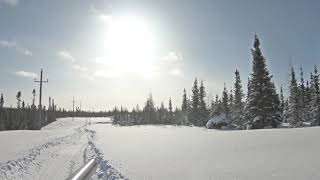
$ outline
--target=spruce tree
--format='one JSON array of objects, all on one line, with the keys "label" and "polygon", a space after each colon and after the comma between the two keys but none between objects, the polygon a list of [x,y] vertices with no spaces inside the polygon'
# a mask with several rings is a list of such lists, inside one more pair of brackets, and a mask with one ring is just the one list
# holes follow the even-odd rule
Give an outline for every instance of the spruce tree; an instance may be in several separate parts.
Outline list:
[{"label": "spruce tree", "polygon": [[223,107],[222,111],[225,115],[226,116],[226,120],[229,124],[231,120],[231,114],[230,110],[229,101],[228,92],[226,88],[226,85],[224,85],[224,87],[222,99],[222,109]]},{"label": "spruce tree", "polygon": [[186,91],[184,88],[183,93],[182,100],[183,98],[182,103],[181,109],[184,114],[187,114],[189,109],[188,106],[188,101]]},{"label": "spruce tree", "polygon": [[144,117],[143,118],[143,124],[147,124],[154,123],[152,124],[156,123],[156,110],[154,104],[153,97],[152,99],[152,95],[151,92],[145,104],[145,106],[143,110]]},{"label": "spruce tree", "polygon": [[211,117],[217,116],[221,114],[222,112],[222,108],[221,104],[222,104],[220,99],[218,95],[216,95],[215,100],[211,106]]},{"label": "spruce tree", "polygon": [[276,127],[283,119],[282,116],[283,116],[280,105],[280,98],[276,91],[276,88],[274,82],[272,82],[271,86],[272,94],[271,99],[272,97],[271,101],[273,102],[272,107],[272,108],[274,115],[274,119],[272,120],[276,120],[271,123],[274,123],[270,126]]},{"label": "spruce tree", "polygon": [[304,104],[305,110],[305,117],[304,117],[306,122],[310,122],[311,121],[312,113],[310,111],[311,107],[312,109],[311,103],[312,105],[312,95],[309,83],[309,80],[307,80],[306,83],[305,98],[305,106]]},{"label": "spruce tree", "polygon": [[250,97],[251,90],[250,86],[251,88],[250,78],[248,78],[247,87],[247,92],[246,99],[246,103],[244,104],[248,104],[249,97]]},{"label": "spruce tree", "polygon": [[301,108],[299,105],[299,90],[295,76],[295,73],[293,67],[291,69],[291,78],[289,87],[290,91],[289,98],[289,102],[288,111],[287,111],[285,116],[286,120],[286,122],[289,122],[291,127],[297,127],[301,126],[302,123],[302,119]]},{"label": "spruce tree", "polygon": [[205,100],[206,95],[205,90],[205,88],[203,84],[203,81],[201,81],[201,83],[199,93],[199,113],[200,117],[199,120],[199,124],[200,126],[204,126],[207,122],[209,117],[209,111],[207,110],[207,106]]},{"label": "spruce tree", "polygon": [[56,109],[56,107],[54,99],[52,99],[52,108],[54,112]]},{"label": "spruce tree", "polygon": [[190,119],[191,123],[198,126],[199,125],[198,121],[199,123],[199,103],[200,105],[199,100],[199,90],[198,86],[197,77],[194,82],[194,84],[192,90],[192,100],[191,104],[192,104],[191,108],[190,117],[187,119]]},{"label": "spruce tree", "polygon": [[4,101],[3,95],[1,92],[0,103],[0,132],[2,130],[6,130],[5,124],[6,124],[4,119],[3,116],[3,112],[2,107],[3,109]]},{"label": "spruce tree", "polygon": [[168,109],[168,124],[173,124],[173,118],[174,120],[173,113],[172,102],[171,98],[169,98]]},{"label": "spruce tree", "polygon": [[241,81],[239,72],[236,68],[235,75],[234,92],[234,104],[232,114],[232,118],[235,125],[240,128],[243,128],[244,124],[244,119],[243,115],[244,111],[244,104],[243,99],[244,95],[243,93]]},{"label": "spruce tree", "polygon": [[18,91],[18,92],[16,96],[17,102],[17,108],[20,109],[21,107],[21,91]]},{"label": "spruce tree", "polygon": [[3,108],[4,104],[3,92],[2,94],[1,92],[0,103],[0,108]]},{"label": "spruce tree", "polygon": [[36,92],[35,89],[33,89],[32,94],[32,106],[31,104],[32,109],[35,109],[36,108],[35,103]]},{"label": "spruce tree", "polygon": [[280,91],[280,110],[282,115],[283,115],[285,103],[284,98],[282,85],[281,84]]},{"label": "spruce tree", "polygon": [[319,126],[320,124],[320,91],[319,76],[316,64],[314,67],[313,82],[312,99],[312,104],[311,108],[312,114],[311,113],[312,124],[315,125]]},{"label": "spruce tree", "polygon": [[256,34],[255,36],[254,47],[252,50],[253,60],[253,64],[251,76],[249,80],[248,92],[247,103],[245,110],[247,122],[250,128],[256,129],[263,128],[267,126],[276,127],[281,119],[280,115],[280,111],[276,101],[277,97],[276,91],[274,85],[271,80],[272,78],[267,68],[266,61],[260,50],[260,42]]},{"label": "spruce tree", "polygon": [[298,93],[299,102],[299,106],[301,110],[302,120],[305,121],[308,119],[308,109],[306,103],[307,105],[306,101],[307,97],[305,85],[303,74],[303,70],[301,66],[300,68],[300,82],[298,88],[299,92]]},{"label": "spruce tree", "polygon": [[229,105],[232,112],[233,110],[234,102],[234,98],[233,91],[231,88],[229,95]]},{"label": "spruce tree", "polygon": [[215,106],[215,104],[214,100],[211,100],[210,107],[210,117],[214,116],[213,115],[214,110]]},{"label": "spruce tree", "polygon": [[318,95],[320,91],[319,88],[320,88],[319,85],[319,76],[316,64],[314,67],[313,83],[314,87],[314,91],[315,95]]},{"label": "spruce tree", "polygon": [[160,107],[158,111],[159,115],[159,119],[160,123],[165,124],[167,121],[167,110],[166,110],[163,102],[162,101]]}]

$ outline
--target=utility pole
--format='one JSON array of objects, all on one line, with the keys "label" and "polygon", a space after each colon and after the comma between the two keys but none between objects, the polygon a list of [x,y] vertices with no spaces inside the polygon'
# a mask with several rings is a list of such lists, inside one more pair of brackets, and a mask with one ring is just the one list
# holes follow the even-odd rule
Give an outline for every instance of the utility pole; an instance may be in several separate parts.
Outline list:
[{"label": "utility pole", "polygon": [[74,100],[74,96],[72,101],[73,105],[73,121],[74,119],[74,105],[76,101]]},{"label": "utility pole", "polygon": [[43,81],[43,69],[41,69],[40,78],[40,80],[36,80],[35,78],[34,82],[40,83],[39,98],[39,103],[40,119],[40,129],[42,125],[41,126],[42,120],[42,83],[48,83],[48,79],[45,81]]}]

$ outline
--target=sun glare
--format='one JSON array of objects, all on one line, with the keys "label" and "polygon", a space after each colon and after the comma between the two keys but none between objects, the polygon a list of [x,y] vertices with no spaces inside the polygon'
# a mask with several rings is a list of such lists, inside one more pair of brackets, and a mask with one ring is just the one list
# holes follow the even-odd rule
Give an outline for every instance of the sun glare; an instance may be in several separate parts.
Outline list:
[{"label": "sun glare", "polygon": [[152,33],[150,29],[145,22],[140,19],[136,17],[119,17],[112,20],[112,21],[109,25],[107,37],[106,42],[106,50],[107,54],[106,63],[114,71],[116,71],[121,74],[128,73],[137,73],[145,77],[150,76],[153,72],[155,60],[155,41]]}]

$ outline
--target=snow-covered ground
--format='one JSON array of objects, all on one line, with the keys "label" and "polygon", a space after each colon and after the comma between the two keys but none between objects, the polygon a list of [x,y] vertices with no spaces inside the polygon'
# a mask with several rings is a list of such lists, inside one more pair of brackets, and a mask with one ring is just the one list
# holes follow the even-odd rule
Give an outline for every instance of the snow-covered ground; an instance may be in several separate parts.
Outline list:
[{"label": "snow-covered ground", "polygon": [[82,166],[85,161],[92,157],[96,157],[100,164],[94,179],[150,179],[154,180],[161,179],[235,179],[239,180],[256,179],[320,179],[320,158],[318,154],[320,146],[317,142],[320,137],[320,128],[274,129],[242,131],[229,131],[209,130],[204,128],[192,127],[157,126],[139,126],[125,127],[113,126],[109,123],[107,118],[96,118],[92,119],[80,118],[73,119],[67,118],[53,123],[39,131],[12,131],[0,132],[0,179],[64,179],[77,169]]},{"label": "snow-covered ground", "polygon": [[112,169],[108,163],[100,159],[99,158],[98,150],[95,147],[93,140],[94,132],[87,129],[90,125],[96,121],[102,121],[106,122],[110,119],[102,118],[89,119],[87,118],[77,118],[73,120],[70,118],[64,118],[66,119],[61,119],[45,127],[40,131],[29,131],[25,130],[21,131],[4,131],[0,132],[0,179],[55,179],[59,180],[68,178],[73,173],[92,157],[96,157],[99,161],[99,165],[105,169],[99,168],[95,178],[101,177],[105,179],[106,177],[119,176],[119,173]]}]

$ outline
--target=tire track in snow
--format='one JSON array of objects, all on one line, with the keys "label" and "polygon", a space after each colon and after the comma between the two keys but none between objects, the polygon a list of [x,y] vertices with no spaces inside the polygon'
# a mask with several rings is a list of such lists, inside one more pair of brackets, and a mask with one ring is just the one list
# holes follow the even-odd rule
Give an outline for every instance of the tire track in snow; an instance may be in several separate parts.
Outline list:
[{"label": "tire track in snow", "polygon": [[95,136],[95,131],[86,129],[88,124],[87,124],[72,130],[76,132],[69,135],[57,138],[43,144],[39,145],[34,148],[30,149],[26,155],[17,159],[8,161],[4,163],[0,163],[0,180],[5,179],[64,179],[73,173],[86,162],[90,159],[95,158],[99,164],[95,174],[93,175],[92,179],[115,180],[125,180],[129,179],[124,176],[111,165],[108,160],[104,159],[102,152],[97,148],[94,142]]},{"label": "tire track in snow", "polygon": [[43,166],[47,163],[48,160],[51,161],[59,157],[59,151],[69,144],[76,140],[81,138],[85,132],[83,129],[86,126],[82,126],[82,127],[75,129],[76,132],[70,135],[65,136],[53,139],[53,140],[45,143],[29,150],[29,152],[26,156],[19,158],[15,160],[11,160],[4,163],[0,163],[0,179],[28,179],[32,179],[36,176],[40,174],[37,173],[40,172]]}]

